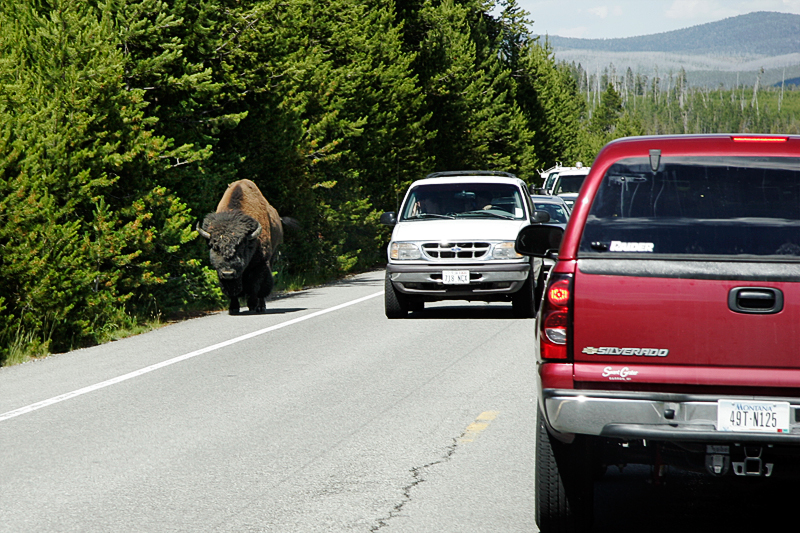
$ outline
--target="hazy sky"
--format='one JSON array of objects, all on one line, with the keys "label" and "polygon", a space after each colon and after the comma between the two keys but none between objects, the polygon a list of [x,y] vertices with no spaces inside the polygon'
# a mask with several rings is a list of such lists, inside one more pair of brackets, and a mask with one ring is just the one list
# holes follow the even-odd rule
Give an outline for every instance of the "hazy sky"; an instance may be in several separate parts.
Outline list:
[{"label": "hazy sky", "polygon": [[800,0],[516,0],[519,6],[530,13],[530,17],[534,22],[531,28],[532,33],[584,38],[613,38],[652,34],[684,28],[756,11],[769,11],[800,14]]}]

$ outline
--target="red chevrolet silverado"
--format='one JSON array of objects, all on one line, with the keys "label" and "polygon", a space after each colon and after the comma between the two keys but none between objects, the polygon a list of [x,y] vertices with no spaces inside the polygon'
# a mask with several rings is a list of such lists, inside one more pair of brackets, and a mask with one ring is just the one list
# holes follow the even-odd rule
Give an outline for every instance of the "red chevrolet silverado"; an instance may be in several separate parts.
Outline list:
[{"label": "red chevrolet silverado", "polygon": [[584,183],[566,229],[536,223],[521,230],[515,248],[528,256],[558,258],[546,285],[537,321],[538,427],[536,450],[536,521],[542,531],[579,531],[589,528],[593,511],[593,485],[609,465],[651,464],[656,477],[668,466],[724,477],[796,476],[800,460],[800,137],[773,135],[713,135],[629,137],[609,143],[598,155]]}]

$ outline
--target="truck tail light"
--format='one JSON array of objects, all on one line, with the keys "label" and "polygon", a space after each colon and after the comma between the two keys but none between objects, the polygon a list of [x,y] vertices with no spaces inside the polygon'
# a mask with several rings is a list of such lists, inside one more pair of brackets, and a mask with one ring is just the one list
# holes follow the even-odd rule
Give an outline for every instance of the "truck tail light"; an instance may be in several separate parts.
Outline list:
[{"label": "truck tail light", "polygon": [[559,359],[564,360],[568,358],[567,342],[571,317],[569,312],[572,299],[572,275],[551,273],[540,316],[540,355],[542,359]]}]

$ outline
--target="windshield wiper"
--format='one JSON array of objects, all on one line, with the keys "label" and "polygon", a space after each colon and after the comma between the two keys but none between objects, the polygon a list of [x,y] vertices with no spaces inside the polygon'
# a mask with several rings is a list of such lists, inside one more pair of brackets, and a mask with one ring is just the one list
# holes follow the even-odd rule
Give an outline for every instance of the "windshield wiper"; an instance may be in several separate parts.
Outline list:
[{"label": "windshield wiper", "polygon": [[469,211],[458,214],[461,215],[480,215],[510,220],[515,218],[509,215],[504,215],[489,211],[481,210],[476,210],[474,211]]},{"label": "windshield wiper", "polygon": [[445,215],[430,213],[423,213],[419,214],[406,218],[410,220],[419,219],[434,218],[451,219],[455,219],[455,217],[451,215]]}]

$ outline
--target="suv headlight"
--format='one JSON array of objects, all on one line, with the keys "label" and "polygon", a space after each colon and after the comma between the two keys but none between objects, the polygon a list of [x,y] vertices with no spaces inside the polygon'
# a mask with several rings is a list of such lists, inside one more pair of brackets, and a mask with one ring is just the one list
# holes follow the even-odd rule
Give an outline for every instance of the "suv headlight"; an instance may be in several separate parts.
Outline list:
[{"label": "suv headlight", "polygon": [[516,244],[512,241],[507,242],[503,242],[495,245],[492,254],[492,259],[518,259],[523,257],[522,255],[517,253],[514,248]]},{"label": "suv headlight", "polygon": [[413,260],[421,258],[421,252],[416,244],[407,242],[392,242],[390,245],[390,258],[394,260]]}]

